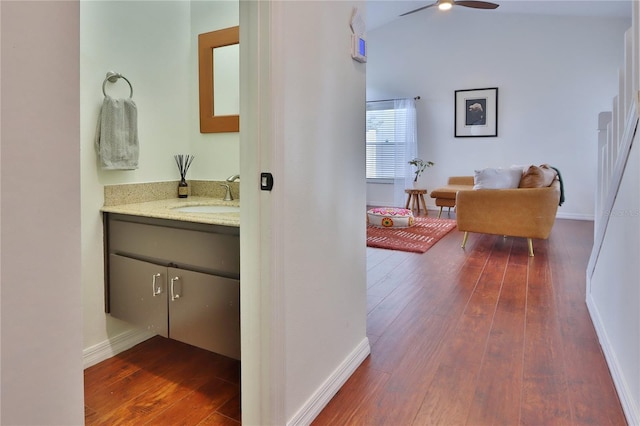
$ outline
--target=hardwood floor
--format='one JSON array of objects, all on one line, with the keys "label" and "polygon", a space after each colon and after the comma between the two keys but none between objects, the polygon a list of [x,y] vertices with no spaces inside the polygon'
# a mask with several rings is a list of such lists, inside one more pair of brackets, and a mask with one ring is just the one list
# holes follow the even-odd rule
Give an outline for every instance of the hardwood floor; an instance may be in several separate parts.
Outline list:
[{"label": "hardwood floor", "polygon": [[465,250],[460,249],[462,234],[454,230],[423,255],[368,248],[368,334],[372,347],[372,353],[316,419],[314,425],[541,425],[564,424],[621,425],[626,422],[585,304],[585,273],[593,238],[593,223],[584,221],[557,220],[549,241],[534,241],[535,258],[528,258],[526,239],[471,234]]},{"label": "hardwood floor", "polygon": [[[460,249],[462,235],[455,229],[424,254],[376,249],[367,249],[368,333],[373,351],[315,421],[313,425],[542,425],[563,424],[626,425],[613,384],[585,305],[585,271],[593,239],[592,222],[557,220],[549,241],[534,241],[535,258],[528,258],[526,239],[471,234],[465,250]],[[177,342],[157,337],[85,371],[86,425],[169,425],[240,424],[239,362]]]},{"label": "hardwood floor", "polygon": [[85,425],[92,425],[223,425],[241,425],[240,406],[240,362],[235,360],[178,342],[160,337],[154,337],[118,355],[85,370]]}]

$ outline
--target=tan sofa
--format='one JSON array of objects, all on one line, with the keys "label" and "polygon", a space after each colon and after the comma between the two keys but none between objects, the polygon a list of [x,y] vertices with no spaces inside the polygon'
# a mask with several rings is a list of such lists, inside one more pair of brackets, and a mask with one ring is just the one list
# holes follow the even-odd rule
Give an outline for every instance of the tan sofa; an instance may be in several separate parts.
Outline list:
[{"label": "tan sofa", "polygon": [[443,207],[448,207],[450,212],[451,207],[455,207],[456,203],[456,196],[459,191],[473,189],[474,183],[474,176],[453,176],[448,178],[447,185],[435,189],[431,191],[430,197],[435,199],[436,206],[440,207],[438,215],[440,219],[442,213]]},{"label": "tan sofa", "polygon": [[561,182],[556,178],[549,187],[535,188],[499,189],[467,190],[457,192],[456,203],[456,215],[458,230],[464,232],[462,247],[465,247],[469,231],[472,232],[528,238],[529,255],[533,256],[532,238],[545,239],[549,236],[554,223],[561,195]]}]

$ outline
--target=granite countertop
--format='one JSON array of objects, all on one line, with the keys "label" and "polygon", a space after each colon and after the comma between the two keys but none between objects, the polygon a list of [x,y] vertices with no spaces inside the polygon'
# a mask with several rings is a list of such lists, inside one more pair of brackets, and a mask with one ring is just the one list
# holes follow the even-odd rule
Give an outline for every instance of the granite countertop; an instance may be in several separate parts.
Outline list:
[{"label": "granite countertop", "polygon": [[140,216],[165,219],[219,225],[236,227],[240,227],[240,212],[222,213],[190,213],[177,211],[176,208],[192,206],[214,205],[239,207],[239,201],[224,201],[218,198],[195,196],[191,196],[187,198],[174,198],[143,202],[126,204],[103,206],[100,211],[104,212]]}]

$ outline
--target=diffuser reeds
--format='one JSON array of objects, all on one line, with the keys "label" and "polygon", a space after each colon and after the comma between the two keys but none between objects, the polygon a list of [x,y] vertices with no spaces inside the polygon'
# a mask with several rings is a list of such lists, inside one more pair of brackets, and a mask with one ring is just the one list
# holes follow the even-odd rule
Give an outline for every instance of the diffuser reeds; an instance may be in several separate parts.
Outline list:
[{"label": "diffuser reeds", "polygon": [[184,198],[188,197],[188,185],[186,181],[186,175],[189,168],[195,156],[189,155],[174,155],[174,158],[178,167],[181,179],[178,185],[178,198]]},{"label": "diffuser reeds", "polygon": [[181,155],[174,155],[174,157],[180,173],[181,180],[185,180],[187,172],[195,156],[189,155],[185,155],[179,154]]}]

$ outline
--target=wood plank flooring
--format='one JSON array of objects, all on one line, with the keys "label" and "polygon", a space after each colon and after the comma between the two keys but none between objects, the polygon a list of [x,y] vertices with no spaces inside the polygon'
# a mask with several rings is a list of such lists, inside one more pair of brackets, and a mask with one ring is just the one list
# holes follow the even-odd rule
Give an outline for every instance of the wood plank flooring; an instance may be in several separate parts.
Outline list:
[{"label": "wood plank flooring", "polygon": [[[374,249],[367,249],[368,333],[373,351],[315,421],[314,425],[546,425],[565,424],[626,425],[623,414],[585,305],[585,271],[593,239],[592,222],[557,220],[549,241],[534,241],[535,258],[528,258],[526,239],[471,234],[465,250],[460,249],[462,234],[454,230],[424,254]],[[156,337],[85,371],[86,425],[240,425],[239,362],[171,340]]]},{"label": "wood plank flooring", "polygon": [[155,337],[85,370],[85,425],[215,425],[241,425],[240,404],[240,362],[235,360],[178,342],[160,337]]},{"label": "wood plank flooring", "polygon": [[534,241],[535,258],[528,258],[526,239],[471,234],[465,250],[460,248],[462,234],[454,230],[424,254],[418,254],[369,248],[367,261],[368,305],[368,334],[372,347],[372,353],[316,419],[313,425],[546,425],[565,424],[626,425],[625,419],[585,304],[585,273],[593,238],[593,223],[585,221],[558,220],[548,241]]}]

